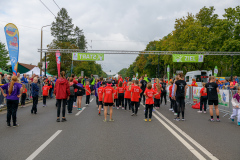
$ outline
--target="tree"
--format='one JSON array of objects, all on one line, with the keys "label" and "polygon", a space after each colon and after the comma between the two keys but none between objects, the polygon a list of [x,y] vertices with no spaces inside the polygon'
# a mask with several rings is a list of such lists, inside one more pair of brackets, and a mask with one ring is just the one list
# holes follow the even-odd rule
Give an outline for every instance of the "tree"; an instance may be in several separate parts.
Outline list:
[{"label": "tree", "polygon": [[9,62],[10,58],[9,59],[9,54],[4,43],[0,42],[0,68],[4,69],[7,68],[7,63]]},{"label": "tree", "polygon": [[126,76],[127,68],[125,68],[121,69],[118,73],[118,74],[122,75],[122,77],[128,77]]},{"label": "tree", "polygon": [[87,43],[82,29],[81,31],[80,29],[77,25],[76,28],[74,30],[76,41],[76,45],[77,45],[79,49],[85,50],[87,47],[87,45],[86,47]]}]

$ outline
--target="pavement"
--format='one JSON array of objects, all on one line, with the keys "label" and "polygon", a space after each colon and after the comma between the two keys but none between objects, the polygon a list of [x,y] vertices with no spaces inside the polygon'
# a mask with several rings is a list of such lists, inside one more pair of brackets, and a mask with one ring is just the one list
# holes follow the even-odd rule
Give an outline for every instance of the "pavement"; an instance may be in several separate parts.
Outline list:
[{"label": "pavement", "polygon": [[153,112],[152,122],[144,122],[144,108],[142,104],[137,116],[131,116],[131,111],[127,110],[118,109],[113,109],[113,116],[114,122],[103,122],[104,116],[97,116],[98,112],[96,106],[95,97],[91,96],[92,101],[89,106],[84,105],[85,97],[83,97],[82,107],[87,107],[82,111],[78,111],[75,107],[72,114],[66,114],[67,122],[56,122],[57,115],[57,110],[54,99],[47,99],[47,107],[43,107],[40,101],[38,105],[38,115],[30,114],[31,105],[24,108],[19,108],[17,115],[20,126],[15,128],[6,126],[6,113],[0,113],[0,160],[22,160],[26,159],[45,160],[77,160],[81,159],[92,160],[154,160],[161,159],[172,160],[179,159],[184,160],[207,159],[240,160],[240,155],[239,149],[240,143],[239,133],[240,127],[236,123],[229,120],[229,116],[223,117],[220,115],[221,122],[209,122],[209,113],[205,114],[200,114],[189,106],[186,106],[185,121],[173,121],[174,115],[169,110],[169,102],[166,106],[162,104],[160,108]]}]

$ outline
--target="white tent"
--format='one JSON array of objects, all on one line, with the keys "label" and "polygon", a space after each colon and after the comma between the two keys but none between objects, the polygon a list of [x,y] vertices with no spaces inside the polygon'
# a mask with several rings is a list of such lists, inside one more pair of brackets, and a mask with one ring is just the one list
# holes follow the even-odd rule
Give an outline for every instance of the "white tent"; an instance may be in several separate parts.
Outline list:
[{"label": "white tent", "polygon": [[[34,67],[33,69],[23,74],[26,74],[30,76],[32,76],[32,74],[39,75],[40,75],[40,68],[38,67]],[[42,72],[42,75],[45,75],[45,72]],[[48,73],[47,76],[50,76]]]},{"label": "white tent", "polygon": [[114,77],[114,78],[118,78],[118,74],[117,73]]}]

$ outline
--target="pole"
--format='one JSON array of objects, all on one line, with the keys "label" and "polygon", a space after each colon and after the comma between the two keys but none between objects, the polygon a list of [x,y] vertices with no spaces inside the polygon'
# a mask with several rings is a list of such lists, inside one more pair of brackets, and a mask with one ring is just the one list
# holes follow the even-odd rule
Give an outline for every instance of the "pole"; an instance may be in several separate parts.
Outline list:
[{"label": "pole", "polygon": [[232,56],[232,60],[231,73],[231,80],[233,80],[233,54]]},{"label": "pole", "polygon": [[73,65],[73,61],[72,59],[71,71],[71,75],[72,75]]},{"label": "pole", "polygon": [[46,76],[46,51],[45,53],[45,78]]},{"label": "pole", "polygon": [[159,60],[160,62],[159,53],[158,56],[158,66],[157,75],[158,79],[160,77],[159,72]]},{"label": "pole", "polygon": [[41,47],[40,60],[40,76],[42,76],[42,38],[43,32],[42,34],[43,31],[42,30],[43,26],[41,29]]}]

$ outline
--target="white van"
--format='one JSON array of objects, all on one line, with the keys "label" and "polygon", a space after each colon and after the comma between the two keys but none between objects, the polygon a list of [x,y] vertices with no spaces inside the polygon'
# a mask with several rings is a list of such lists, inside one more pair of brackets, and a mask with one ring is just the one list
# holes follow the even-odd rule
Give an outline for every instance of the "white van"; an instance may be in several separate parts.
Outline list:
[{"label": "white van", "polygon": [[202,82],[208,83],[207,82],[209,81],[209,77],[212,76],[212,71],[202,70],[199,70],[195,71],[187,72],[185,76],[185,80],[187,83],[187,85],[191,85],[192,83],[192,79],[196,79],[196,83],[197,83],[199,87],[202,87]]}]

